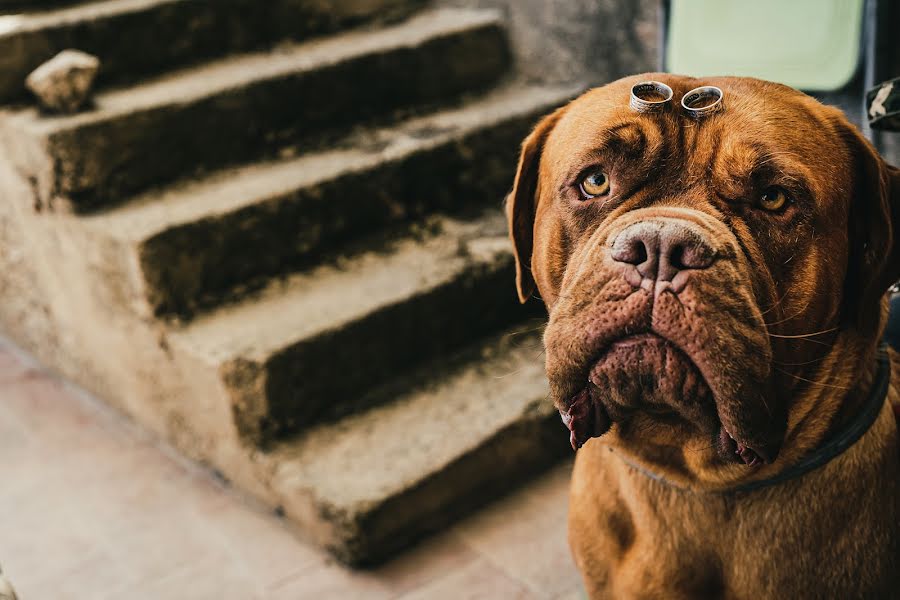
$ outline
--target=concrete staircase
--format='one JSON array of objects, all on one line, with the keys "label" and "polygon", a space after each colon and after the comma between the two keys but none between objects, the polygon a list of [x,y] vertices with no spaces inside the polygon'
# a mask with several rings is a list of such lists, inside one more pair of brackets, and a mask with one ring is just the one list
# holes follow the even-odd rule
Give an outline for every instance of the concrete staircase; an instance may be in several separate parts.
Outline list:
[{"label": "concrete staircase", "polygon": [[[536,120],[578,92],[517,83],[500,15],[490,11],[436,8],[415,0],[228,0],[122,0],[52,3],[0,1],[0,58],[2,160],[0,238],[7,251],[0,267],[3,329],[50,366],[114,404],[290,519],[307,536],[350,564],[378,561],[552,463],[568,446],[546,395],[539,336],[514,297],[512,266],[500,206],[513,174],[518,144]],[[22,81],[29,70],[68,46],[94,53],[104,61],[100,89],[92,109],[73,116],[48,116],[24,105]]]}]

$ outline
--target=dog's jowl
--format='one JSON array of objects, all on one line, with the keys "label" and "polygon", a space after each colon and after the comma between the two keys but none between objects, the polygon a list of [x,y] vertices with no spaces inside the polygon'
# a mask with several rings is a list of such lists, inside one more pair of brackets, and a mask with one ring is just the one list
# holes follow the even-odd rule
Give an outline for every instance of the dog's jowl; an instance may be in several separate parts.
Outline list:
[{"label": "dog's jowl", "polygon": [[[900,171],[886,164],[840,112],[786,86],[747,78],[693,78],[647,73],[595,89],[543,119],[525,141],[507,208],[521,300],[537,294],[550,313],[544,339],[551,395],[577,454],[571,489],[569,535],[573,553],[591,598],[900,598],[900,446],[891,404],[897,402],[900,362],[879,344],[886,314],[885,292],[900,276]],[[653,98],[631,99],[632,89],[653,91]]]}]

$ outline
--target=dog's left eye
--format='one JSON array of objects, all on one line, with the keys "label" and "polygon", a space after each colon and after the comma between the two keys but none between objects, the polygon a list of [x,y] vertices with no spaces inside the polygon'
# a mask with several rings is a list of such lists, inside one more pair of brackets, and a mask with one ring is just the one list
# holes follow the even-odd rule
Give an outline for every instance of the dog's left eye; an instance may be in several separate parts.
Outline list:
[{"label": "dog's left eye", "polygon": [[609,178],[606,173],[598,170],[590,173],[583,178],[579,186],[582,194],[587,198],[592,198],[608,194],[610,190],[610,183]]},{"label": "dog's left eye", "polygon": [[759,199],[760,206],[765,210],[772,212],[776,212],[783,209],[791,200],[788,194],[783,188],[777,187],[770,187],[763,192]]}]

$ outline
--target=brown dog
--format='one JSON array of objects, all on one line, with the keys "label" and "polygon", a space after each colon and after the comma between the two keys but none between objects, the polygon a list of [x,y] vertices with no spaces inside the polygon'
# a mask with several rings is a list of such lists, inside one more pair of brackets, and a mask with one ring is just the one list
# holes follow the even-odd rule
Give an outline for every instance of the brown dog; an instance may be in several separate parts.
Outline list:
[{"label": "brown dog", "polygon": [[[878,343],[885,319],[885,291],[900,275],[900,171],[886,164],[839,111],[785,86],[747,78],[698,79],[647,73],[595,89],[545,118],[525,141],[508,210],[518,269],[517,285],[523,303],[536,289],[550,311],[544,339],[552,399],[562,414],[577,452],[570,499],[570,544],[591,598],[900,598],[900,446],[891,404],[898,395]],[[659,113],[638,113],[628,106],[633,83],[660,80],[674,89],[674,99]],[[685,92],[705,84],[724,90],[724,110],[700,119],[690,118],[679,104]]]}]

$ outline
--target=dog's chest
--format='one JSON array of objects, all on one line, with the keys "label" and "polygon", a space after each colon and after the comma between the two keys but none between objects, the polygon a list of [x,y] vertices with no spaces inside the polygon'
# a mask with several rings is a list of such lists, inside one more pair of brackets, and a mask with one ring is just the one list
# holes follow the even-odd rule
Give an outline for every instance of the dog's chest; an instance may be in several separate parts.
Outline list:
[{"label": "dog's chest", "polygon": [[[866,590],[890,588],[897,574],[900,545],[900,484],[881,481],[879,493],[871,493],[875,481],[863,495],[855,482],[844,485],[834,471],[846,470],[847,465],[833,464],[792,487],[733,497],[686,493],[626,474],[618,464],[589,459],[590,451],[578,457],[573,475],[570,516],[570,539],[574,555],[592,598],[636,598],[815,597],[815,590],[845,590],[850,598]],[[875,470],[897,470],[896,455],[891,464]]]}]

